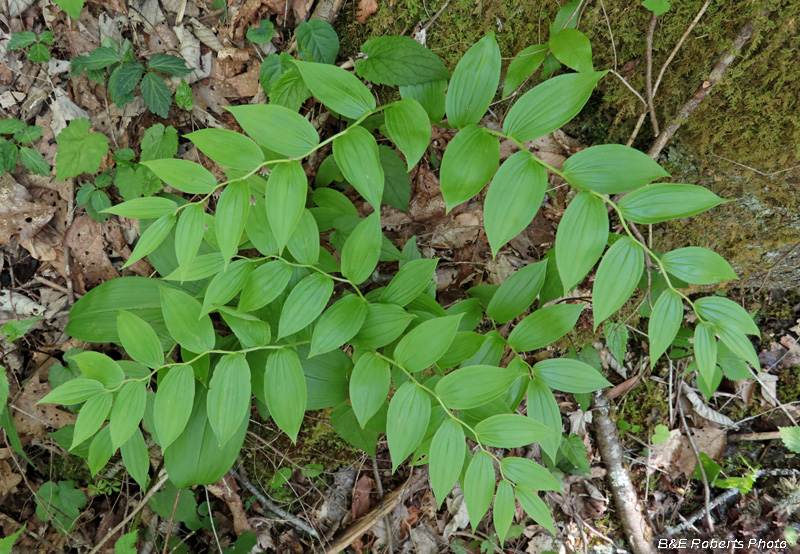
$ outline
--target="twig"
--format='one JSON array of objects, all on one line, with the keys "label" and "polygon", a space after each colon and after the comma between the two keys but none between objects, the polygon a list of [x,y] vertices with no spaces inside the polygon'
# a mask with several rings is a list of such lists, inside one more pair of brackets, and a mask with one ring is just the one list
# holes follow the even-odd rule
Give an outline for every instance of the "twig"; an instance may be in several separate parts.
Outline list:
[{"label": "twig", "polygon": [[[383,520],[387,535],[387,549],[390,554],[394,554],[392,533],[393,529],[393,525],[391,513],[387,513]],[[375,458],[372,458],[373,477],[374,477],[378,491],[379,499],[383,499],[385,491],[383,487],[379,469]]]},{"label": "twig", "polygon": [[[174,520],[174,516],[177,509],[178,504],[181,492],[181,489],[177,489],[176,496],[173,507],[168,524],[166,532],[166,536],[164,542],[164,546],[161,554],[166,554],[167,552],[169,538],[171,534],[172,527]],[[210,517],[213,517],[210,512],[209,513]],[[210,510],[210,503],[209,508]]]},{"label": "twig", "polygon": [[611,73],[620,79],[627,88],[641,101],[643,105],[647,108],[649,107],[648,103],[643,96],[634,89],[624,77],[614,70],[610,70]]},{"label": "twig", "polygon": [[[39,276],[34,276],[34,280],[44,285],[69,295],[69,291],[67,288],[52,282]],[[73,292],[75,298],[81,298],[83,295]]]},{"label": "twig", "polygon": [[666,70],[687,38],[704,14],[713,0],[706,0],[706,1],[697,14],[694,19],[687,28],[666,60],[661,69],[653,87],[653,96],[657,93],[658,89]]},{"label": "twig", "polygon": [[653,12],[648,29],[646,39],[646,88],[647,104],[654,133],[657,138],[660,133],[653,100],[654,93],[653,88],[652,73],[653,43],[655,28],[659,17]]},{"label": "twig", "polygon": [[710,484],[698,449],[692,436],[691,431],[687,423],[683,409],[682,403],[679,398],[677,403],[678,411],[689,442],[700,469],[704,486],[704,499],[706,510],[706,523],[707,527],[710,532],[714,532],[714,524],[711,516],[710,497]]},{"label": "twig", "polygon": [[213,514],[212,514],[210,501],[208,493],[208,487],[204,486],[205,495],[208,508],[209,518],[211,525],[212,531],[220,554],[222,554],[223,550],[221,546],[213,520]]},{"label": "twig", "polygon": [[729,434],[727,438],[732,442],[755,441],[764,441],[781,439],[781,431],[775,431],[773,432],[749,433]]},{"label": "twig", "polygon": [[595,410],[594,420],[596,437],[601,456],[607,467],[608,476],[612,492],[615,498],[619,516],[629,544],[634,554],[655,554],[650,540],[653,535],[652,530],[640,511],[638,496],[629,476],[623,465],[623,452],[617,433],[617,426],[610,416],[610,409],[611,403],[604,393],[598,392],[593,399]]},{"label": "twig", "polygon": [[[71,274],[70,261],[71,254],[69,246],[64,246],[65,268],[66,285],[67,291],[68,306],[72,306],[75,300],[74,293],[74,287]],[[68,197],[68,209],[66,227],[68,230],[73,221],[75,208],[74,203],[74,179],[68,179],[68,189],[67,193]]]}]

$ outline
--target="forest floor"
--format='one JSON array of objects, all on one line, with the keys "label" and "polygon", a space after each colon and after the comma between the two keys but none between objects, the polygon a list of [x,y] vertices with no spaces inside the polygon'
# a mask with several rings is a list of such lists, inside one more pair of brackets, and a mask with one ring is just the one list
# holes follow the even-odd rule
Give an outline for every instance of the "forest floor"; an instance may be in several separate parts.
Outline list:
[{"label": "forest floor", "polygon": [[[163,547],[163,552],[331,552],[344,533],[348,552],[497,552],[540,554],[547,552],[626,552],[626,543],[595,436],[592,411],[582,411],[571,394],[557,396],[566,431],[577,436],[575,463],[558,468],[563,493],[546,494],[558,530],[555,538],[518,509],[512,534],[501,549],[488,516],[475,531],[469,527],[463,495],[458,487],[438,510],[423,467],[402,466],[393,476],[386,441],[379,442],[374,458],[348,445],[332,430],[326,413],[308,414],[296,446],[255,413],[237,473],[206,489],[180,492],[167,487],[153,496],[135,520],[143,530],[138,553]],[[199,151],[177,136],[205,127],[237,129],[225,105],[266,101],[258,77],[263,56],[291,49],[296,22],[307,17],[314,1],[273,0],[218,3],[211,0],[113,0],[87,3],[77,22],[48,0],[9,0],[0,9],[0,117],[19,119],[43,129],[37,149],[49,166],[55,165],[55,137],[71,120],[85,118],[110,139],[112,148],[138,151],[147,132],[176,140],[179,158],[199,160]],[[79,193],[92,179],[59,180],[29,172],[21,163],[0,179],[0,359],[10,382],[10,401],[0,438],[0,537],[25,528],[14,552],[90,552],[145,496],[116,460],[93,478],[83,457],[65,450],[65,432],[77,417],[68,410],[36,403],[72,370],[67,352],[85,345],[64,334],[71,303],[97,285],[121,275],[151,276],[154,270],[145,260],[121,271],[140,232],[134,222],[114,216],[98,222]],[[680,395],[672,386],[688,362],[676,353],[674,364],[659,363],[651,372],[635,302],[626,307],[631,334],[621,362],[586,320],[557,346],[602,370],[615,386],[610,392],[625,462],[650,526],[669,548],[680,538],[745,542],[736,552],[790,552],[799,550],[747,546],[750,539],[796,542],[800,529],[800,459],[783,445],[776,431],[800,416],[800,292],[763,288],[721,291],[757,314],[762,379],[725,380],[708,402],[692,390]],[[385,233],[401,246],[414,235],[423,256],[441,258],[436,277],[439,300],[444,306],[464,297],[464,289],[484,283],[498,284],[519,267],[540,260],[565,209],[567,187],[556,188],[529,227],[493,259],[482,228],[482,204],[479,198],[446,214],[438,183],[438,164],[422,163],[410,173],[411,198],[407,212],[389,208],[381,216]],[[70,75],[69,59],[95,50],[105,37],[131,40],[137,58],[161,52],[180,55],[193,71],[184,78],[192,90],[193,106],[184,110],[173,104],[166,118],[154,116],[140,97],[120,110],[108,100],[106,88],[82,74]],[[49,62],[32,62],[22,50],[7,51],[12,33],[52,31]],[[582,145],[559,130],[531,145],[556,168]],[[337,17],[348,25],[360,25],[376,10],[377,0],[347,3]],[[272,42],[261,46],[246,39],[248,29],[267,17],[277,22]],[[695,447],[720,465],[720,475],[707,485],[697,477]],[[36,506],[43,487],[62,498],[62,513],[52,520]],[[116,204],[120,199],[117,188],[96,178],[90,190]],[[434,126],[432,153],[437,162],[452,133]],[[715,528],[708,529],[704,509],[707,486]],[[708,547],[695,552],[733,552],[729,547]],[[322,530],[316,539],[303,530],[303,524]],[[276,516],[268,506],[276,506],[293,516]],[[98,550],[113,553],[113,540]],[[178,78],[167,81],[172,92],[180,82]],[[573,294],[591,294],[586,286]],[[503,159],[513,151],[504,145]]]}]

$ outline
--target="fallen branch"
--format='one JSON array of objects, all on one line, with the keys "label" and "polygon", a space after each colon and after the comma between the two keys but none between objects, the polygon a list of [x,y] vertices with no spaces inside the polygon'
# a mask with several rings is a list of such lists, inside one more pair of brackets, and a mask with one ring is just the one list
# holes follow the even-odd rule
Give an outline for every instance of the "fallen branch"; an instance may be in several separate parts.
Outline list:
[{"label": "fallen branch", "polygon": [[638,496],[627,472],[623,465],[623,451],[617,433],[617,426],[610,416],[611,402],[604,393],[600,392],[593,397],[594,413],[595,435],[602,458],[606,465],[610,486],[617,505],[619,517],[628,542],[634,554],[655,554],[651,542],[653,533],[644,517],[640,508]]}]

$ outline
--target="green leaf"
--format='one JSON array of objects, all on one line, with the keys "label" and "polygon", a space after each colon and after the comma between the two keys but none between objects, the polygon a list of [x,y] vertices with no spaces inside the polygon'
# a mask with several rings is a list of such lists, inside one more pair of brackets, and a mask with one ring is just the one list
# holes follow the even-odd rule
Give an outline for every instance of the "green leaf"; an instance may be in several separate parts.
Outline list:
[{"label": "green leaf", "polygon": [[724,323],[739,330],[742,333],[760,336],[760,332],[753,320],[752,316],[740,305],[730,299],[718,296],[708,296],[699,299],[694,302],[694,308],[699,316],[715,324]]},{"label": "green leaf", "polygon": [[149,254],[161,244],[175,225],[176,217],[174,214],[162,216],[153,222],[141,235],[133,251],[127,261],[122,267],[127,267]]},{"label": "green leaf", "polygon": [[297,160],[286,163],[278,164],[271,171],[266,184],[266,196],[269,200],[266,204],[266,213],[268,221],[277,241],[280,251],[284,248],[301,217],[305,206],[308,185],[306,176],[301,165]]},{"label": "green leaf", "polygon": [[181,81],[175,92],[174,96],[176,105],[181,109],[191,113],[194,106],[193,91],[183,78]]},{"label": "green leaf", "polygon": [[138,531],[134,530],[120,537],[116,542],[114,546],[114,554],[136,554],[136,550],[135,546],[138,539]]},{"label": "green leaf", "polygon": [[404,161],[395,149],[385,145],[379,145],[378,148],[380,163],[384,173],[384,189],[382,202],[403,211],[408,211],[411,192],[411,180]]},{"label": "green leaf", "polygon": [[508,344],[518,351],[529,351],[541,348],[557,340],[573,329],[584,307],[584,304],[570,304],[562,303],[545,307],[535,311],[520,322],[511,333],[508,338]]},{"label": "green leaf", "polygon": [[800,453],[800,427],[779,427],[781,438],[786,448],[795,453]]},{"label": "green leaf", "polygon": [[320,233],[315,218],[308,209],[304,210],[287,243],[288,249],[297,262],[308,265],[317,265],[320,254]]},{"label": "green leaf", "polygon": [[13,546],[18,537],[22,534],[26,527],[27,523],[24,523],[21,528],[14,533],[0,540],[0,554],[10,554]]},{"label": "green leaf", "polygon": [[625,218],[636,223],[651,224],[695,215],[725,202],[714,193],[703,187],[694,185],[663,183],[657,183],[636,190],[625,196],[619,201],[618,205]]},{"label": "green leaf", "polygon": [[43,133],[43,127],[34,125],[35,126],[26,126],[25,128],[21,129],[14,133],[14,139],[20,143],[31,144],[41,138]]},{"label": "green leaf", "polygon": [[5,134],[14,134],[25,129],[28,126],[24,122],[17,119],[5,119],[0,121],[0,135]]},{"label": "green leaf", "polygon": [[545,278],[547,261],[530,264],[516,272],[506,279],[489,301],[486,312],[488,316],[498,323],[505,323],[517,317],[530,307],[541,289]]},{"label": "green leaf", "polygon": [[393,304],[368,304],[367,318],[355,338],[371,348],[379,348],[387,345],[400,336],[415,316],[407,312],[402,308]]},{"label": "green leaf", "polygon": [[703,285],[707,285],[726,280],[739,279],[729,263],[720,255],[710,250],[700,247],[686,247],[669,252],[663,255],[662,262],[667,272],[689,283]]},{"label": "green leaf", "polygon": [[209,284],[206,290],[203,303],[202,314],[206,314],[215,309],[228,303],[244,286],[253,270],[253,265],[251,261],[246,259],[240,259],[234,261],[225,269],[216,274]]},{"label": "green leaf", "polygon": [[171,368],[167,374],[160,382],[155,396],[154,413],[155,426],[162,449],[165,449],[177,439],[188,423],[192,410],[195,396],[194,371],[190,365],[179,365]]},{"label": "green leaf", "polygon": [[503,479],[498,483],[497,490],[494,502],[493,517],[493,522],[501,547],[513,522],[516,507],[513,489],[511,483]]},{"label": "green leaf", "polygon": [[420,371],[434,364],[446,352],[453,340],[457,331],[461,316],[457,315],[436,318],[423,322],[408,333],[398,344],[394,352],[394,357],[397,363],[409,371],[414,372]]},{"label": "green leaf", "polygon": [[553,436],[540,440],[540,446],[548,455],[552,459],[556,459],[557,452],[561,441],[562,425],[560,410],[552,392],[542,379],[532,379],[528,381],[527,394],[527,416],[543,424],[553,431]]},{"label": "green leaf", "polygon": [[289,336],[303,329],[316,319],[321,314],[333,292],[333,280],[327,275],[315,272],[301,280],[290,293],[285,303],[280,316],[278,338]]},{"label": "green leaf", "polygon": [[517,372],[507,369],[485,365],[474,365],[451,372],[438,382],[435,388],[436,393],[448,408],[455,409],[467,409],[481,406],[498,397],[510,387],[520,376]]},{"label": "green leaf", "polygon": [[379,210],[384,188],[384,174],[380,161],[376,138],[361,126],[349,128],[346,133],[334,139],[333,144],[333,153],[337,164],[345,177],[354,187],[375,209]]},{"label": "green leaf", "polygon": [[431,412],[430,395],[413,382],[407,382],[400,387],[392,398],[387,415],[386,433],[392,464],[392,473],[411,454],[422,441],[430,419]]},{"label": "green leaf", "polygon": [[37,43],[30,48],[28,52],[28,59],[35,63],[45,63],[49,61],[51,56],[48,48],[43,44]]},{"label": "green leaf", "polygon": [[639,188],[655,180],[670,175],[657,163],[644,153],[630,147],[616,144],[589,147],[570,157],[564,164],[562,172],[570,184],[579,188],[591,190],[604,194],[616,194]]},{"label": "green leaf", "polygon": [[33,149],[28,147],[20,147],[19,152],[19,158],[25,167],[34,173],[44,176],[49,176],[51,173],[51,169],[40,153]]},{"label": "green leaf", "polygon": [[335,302],[321,317],[314,329],[312,336],[311,349],[309,357],[324,353],[338,348],[355,336],[361,328],[366,318],[368,311],[368,304],[360,296],[351,294]]},{"label": "green leaf", "polygon": [[446,99],[446,111],[448,120],[451,126],[461,129],[473,124],[477,124],[486,112],[496,92],[499,81],[501,69],[501,54],[493,32],[471,46],[458,63],[451,78]]},{"label": "green leaf", "polygon": [[159,287],[161,300],[161,305],[166,325],[172,337],[182,346],[192,352],[201,353],[214,348],[215,336],[212,323],[208,315],[202,315],[202,307],[200,303],[185,292],[165,287]]},{"label": "green leaf", "polygon": [[121,368],[114,360],[102,353],[91,351],[85,351],[71,356],[71,360],[78,364],[81,372],[87,379],[99,381],[108,389],[113,389],[119,386],[124,378],[124,374]]},{"label": "green leaf", "polygon": [[363,429],[371,419],[386,402],[391,382],[391,372],[389,363],[382,358],[377,353],[367,352],[360,357],[356,363],[350,378],[349,391],[350,399],[355,416]]},{"label": "green leaf", "polygon": [[700,322],[696,327],[694,337],[694,352],[698,368],[699,378],[705,381],[706,389],[711,389],[716,388],[711,386],[716,369],[717,355],[717,341],[714,335],[714,327],[711,323]]},{"label": "green leaf", "polygon": [[249,312],[265,306],[279,296],[287,286],[292,274],[292,267],[281,260],[274,260],[258,267],[249,276],[243,287],[238,308],[239,312]]},{"label": "green leaf", "polygon": [[207,409],[209,422],[221,446],[225,445],[236,433],[250,413],[251,397],[250,370],[243,354],[230,354],[222,357],[215,368],[214,373],[209,383],[209,390],[207,400]]},{"label": "green leaf", "polygon": [[269,357],[267,362],[264,392],[271,415],[278,427],[282,430],[295,442],[304,416],[306,405],[306,384],[304,375],[296,352],[288,347],[273,352]]},{"label": "green leaf", "polygon": [[379,212],[376,211],[359,223],[347,239],[342,250],[341,260],[342,274],[355,285],[361,284],[371,275],[377,264],[380,253],[380,249],[382,241],[382,236]]},{"label": "green leaf", "polygon": [[352,74],[343,69],[332,65],[308,62],[295,61],[303,79],[313,95],[330,109],[348,118],[357,119],[376,108],[376,102],[374,96],[360,80]]},{"label": "green leaf", "polygon": [[335,30],[327,21],[317,18],[313,18],[306,22],[303,22],[298,25],[296,33],[297,39],[298,53],[302,60],[312,62],[327,64],[334,64],[339,51],[339,40]]},{"label": "green leaf", "polygon": [[629,338],[629,334],[627,326],[621,323],[606,321],[603,327],[603,333],[606,339],[607,345],[612,355],[620,364],[624,363],[627,350],[627,345]]},{"label": "green leaf", "polygon": [[428,116],[423,107],[414,98],[404,98],[385,110],[386,125],[392,140],[406,157],[407,166],[409,171],[416,165],[425,153],[431,140],[431,128]]},{"label": "green leaf", "polygon": [[404,86],[400,86],[399,91],[402,98],[411,98],[417,101],[425,110],[430,120],[435,123],[440,123],[445,114],[446,100],[445,92],[448,82],[445,78],[440,80],[430,81],[416,85]]},{"label": "green leaf", "polygon": [[252,141],[240,134],[229,130],[221,129],[204,129],[184,135],[195,144],[200,151],[217,163],[228,167],[250,171],[255,169],[264,162],[264,155],[260,148]]},{"label": "green leaf", "polygon": [[118,97],[122,97],[132,93],[142,77],[144,70],[142,64],[133,62],[131,63],[123,63],[113,72],[108,85],[110,90]]},{"label": "green leaf", "polygon": [[[259,23],[259,27],[250,26],[246,34],[246,38],[257,44],[264,44],[270,41],[273,37],[275,33],[273,23],[268,19],[262,19]],[[298,33],[299,35],[299,28]]]},{"label": "green leaf", "polygon": [[526,446],[552,436],[553,432],[542,424],[530,418],[516,414],[501,414],[492,416],[478,423],[475,430],[480,441],[485,445],[506,448],[515,448]]},{"label": "green leaf", "polygon": [[78,378],[67,381],[49,393],[37,403],[49,403],[67,405],[77,404],[95,396],[104,390],[103,384],[99,381],[91,379],[82,378]]},{"label": "green leaf", "polygon": [[120,448],[123,462],[128,472],[141,488],[145,490],[147,483],[147,478],[149,467],[149,458],[147,448],[141,432],[137,427],[129,439]]},{"label": "green leaf", "polygon": [[440,426],[433,438],[428,456],[429,466],[429,476],[432,490],[440,509],[445,499],[453,488],[461,473],[466,450],[465,435],[461,425],[458,421],[452,418],[448,418]]},{"label": "green leaf", "polygon": [[121,343],[125,350],[131,358],[151,368],[158,368],[164,363],[164,356],[162,348],[156,333],[148,323],[132,313],[121,309],[117,316],[117,328]]},{"label": "green leaf", "polygon": [[512,94],[519,86],[539,68],[548,52],[548,45],[535,44],[519,52],[509,65],[506,75],[502,95],[505,98]]},{"label": "green leaf", "polygon": [[[14,341],[23,336],[28,332],[35,322],[39,320],[41,316],[37,316],[35,317],[23,320],[12,320],[5,324],[0,328],[0,332],[7,337],[6,342],[9,343]],[[5,403],[0,403],[1,407]]]},{"label": "green leaf", "polygon": [[110,439],[113,451],[125,444],[138,428],[144,414],[146,405],[146,391],[144,382],[127,381],[120,390],[114,402],[110,416]]},{"label": "green leaf", "polygon": [[593,70],[591,45],[588,37],[576,29],[563,29],[550,39],[549,45],[554,56],[562,63],[568,67],[580,72],[592,72]]},{"label": "green leaf", "polygon": [[546,468],[532,460],[526,458],[514,457],[509,456],[502,459],[500,465],[502,471],[505,478],[532,491],[540,491],[544,490],[557,491],[561,490],[560,485],[550,472]]},{"label": "green leaf", "polygon": [[75,425],[71,450],[95,434],[100,428],[104,422],[111,408],[113,395],[111,393],[104,391],[88,399],[79,412]]},{"label": "green leaf", "polygon": [[123,217],[139,219],[152,219],[173,214],[177,208],[177,204],[173,201],[169,199],[160,197],[149,197],[145,198],[136,198],[108,208],[105,212],[115,214]]},{"label": "green leaf", "polygon": [[237,252],[246,221],[250,206],[250,190],[248,182],[244,180],[239,180],[227,185],[223,191],[217,203],[215,216],[216,228],[216,236],[220,250],[227,263]]},{"label": "green leaf", "polygon": [[9,384],[5,369],[3,366],[0,366],[0,404],[3,408],[0,408],[0,412],[4,408],[6,404],[9,396]]},{"label": "green leaf", "polygon": [[479,450],[473,457],[466,472],[462,487],[469,517],[472,528],[475,530],[491,505],[495,487],[495,470],[491,455],[486,450]]},{"label": "green leaf", "polygon": [[154,73],[148,72],[143,76],[140,86],[141,93],[146,105],[152,112],[160,117],[165,118],[168,116],[169,107],[172,100],[170,92],[163,79]]},{"label": "green leaf", "polygon": [[440,58],[434,53],[409,37],[399,36],[381,36],[367,41],[362,45],[361,50],[367,58],[356,60],[355,69],[359,76],[373,83],[394,86],[419,85],[427,82],[448,79],[450,75]]},{"label": "green leaf", "polygon": [[[177,154],[178,144],[178,138],[176,129],[170,125],[166,127],[162,124],[158,123],[149,127],[146,131],[141,143],[141,162],[167,158],[171,158]],[[180,175],[185,168],[176,169],[175,175]],[[202,190],[198,193],[209,192],[208,190]],[[169,183],[169,180],[161,178]]]},{"label": "green leaf", "polygon": [[565,293],[581,282],[601,256],[607,242],[609,227],[608,215],[603,201],[587,192],[580,192],[568,206],[557,229],[555,242],[557,267],[563,284]]},{"label": "green leaf", "polygon": [[85,0],[55,0],[56,4],[69,15],[73,20],[78,20],[80,12],[83,7]]},{"label": "green leaf", "polygon": [[23,31],[21,32],[13,33],[7,45],[7,51],[12,51],[26,48],[36,42],[37,40],[35,33],[31,31]]},{"label": "green leaf", "polygon": [[554,536],[556,535],[554,525],[552,519],[550,507],[542,501],[536,493],[518,484],[515,488],[515,494],[517,499],[527,515],[539,524],[544,527]]},{"label": "green leaf", "polygon": [[148,61],[148,67],[149,69],[176,76],[183,76],[194,71],[187,67],[184,60],[176,56],[160,53],[152,55]]},{"label": "green leaf", "polygon": [[495,173],[499,162],[500,152],[498,139],[477,125],[469,125],[458,132],[449,144],[443,155],[440,176],[441,191],[446,203],[448,212],[456,206],[470,199],[481,191]]},{"label": "green leaf", "polygon": [[646,0],[642,2],[642,6],[653,12],[653,15],[659,16],[669,11],[671,7],[671,3],[667,0]]},{"label": "green leaf", "polygon": [[188,271],[196,257],[203,239],[205,228],[205,211],[204,206],[200,203],[187,205],[182,211],[176,227],[175,240],[175,250],[178,266],[182,281],[186,278]]},{"label": "green leaf", "polygon": [[60,133],[56,139],[58,146],[56,158],[56,179],[60,181],[77,176],[84,172],[91,173],[96,172],[108,150],[108,138],[100,133],[89,133],[90,123],[88,119],[73,119]]},{"label": "green leaf", "polygon": [[760,368],[758,357],[752,344],[745,334],[739,330],[736,326],[728,322],[719,322],[714,325],[714,329],[716,333],[725,346],[735,355],[749,363],[754,368],[758,371]]},{"label": "green leaf", "polygon": [[269,324],[255,317],[248,314],[240,314],[231,310],[232,309],[224,307],[219,310],[223,319],[228,325],[234,333],[236,337],[244,348],[257,348],[263,346],[269,345],[271,340],[271,330]]},{"label": "green leaf", "polygon": [[49,481],[41,485],[35,496],[37,506],[36,514],[41,521],[55,520],[56,528],[63,534],[67,535],[74,531],[76,522],[81,516],[80,509],[87,505],[85,493],[76,487],[74,481],[59,481],[57,484]]},{"label": "green leaf", "polygon": [[157,159],[141,162],[144,166],[151,170],[158,178],[174,188],[189,194],[206,194],[212,192],[218,183],[212,174],[199,164],[186,160],[169,158],[167,159]]},{"label": "green leaf", "polygon": [[517,152],[505,161],[495,175],[487,193],[484,206],[484,215],[486,234],[492,249],[493,257],[510,240],[523,231],[532,221],[540,207],[548,184],[547,171],[527,152]]},{"label": "green leaf", "polygon": [[596,330],[600,323],[617,311],[630,297],[637,285],[644,269],[644,252],[641,246],[633,240],[627,236],[619,239],[611,246],[598,267],[592,298],[593,306],[594,326]]},{"label": "green leaf", "polygon": [[402,266],[389,284],[383,291],[379,302],[395,304],[399,306],[405,306],[420,294],[427,289],[434,276],[438,259],[418,259],[409,262]]},{"label": "green leaf", "polygon": [[683,317],[683,303],[679,294],[671,290],[665,290],[659,297],[655,304],[649,321],[648,332],[650,344],[651,368],[658,360],[672,343],[679,330]]},{"label": "green leaf", "polygon": [[597,370],[585,363],[571,359],[563,358],[559,359],[549,359],[538,362],[533,367],[534,377],[542,379],[549,387],[566,392],[579,393],[589,393],[611,385]]},{"label": "green leaf", "polygon": [[286,108],[295,113],[299,110],[302,104],[311,96],[311,92],[306,85],[297,67],[293,67],[286,71],[274,80],[270,88],[269,97],[270,105],[273,105]]}]

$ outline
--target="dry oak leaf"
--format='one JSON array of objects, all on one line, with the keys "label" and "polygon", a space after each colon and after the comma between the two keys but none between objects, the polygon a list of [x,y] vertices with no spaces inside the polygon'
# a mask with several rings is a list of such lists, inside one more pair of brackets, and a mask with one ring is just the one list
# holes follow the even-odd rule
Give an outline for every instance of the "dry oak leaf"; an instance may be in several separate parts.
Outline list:
[{"label": "dry oak leaf", "polygon": [[357,0],[357,14],[356,21],[359,23],[365,23],[367,19],[377,11],[378,7],[377,0]]},{"label": "dry oak leaf", "polygon": [[[676,478],[682,474],[689,479],[695,470],[697,461],[688,438],[682,434],[680,428],[670,431],[670,438],[662,444],[651,446],[651,461],[655,466],[665,470],[671,477]],[[691,429],[694,441],[698,451],[706,454],[713,459],[720,459],[726,444],[727,436],[726,432],[718,428],[705,427],[707,428]]]},{"label": "dry oak leaf", "polygon": [[49,383],[40,381],[38,371],[26,383],[22,393],[13,404],[12,412],[16,429],[24,446],[34,437],[43,438],[49,430],[56,430],[68,425],[75,423],[77,416],[58,407],[54,404],[47,403],[37,404],[51,389]]},{"label": "dry oak leaf", "polygon": [[55,212],[56,208],[43,202],[39,202],[32,199],[27,189],[15,181],[7,172],[0,179],[0,244],[9,245],[11,237],[16,235],[21,240],[26,240],[31,238],[45,225],[49,222]]}]

